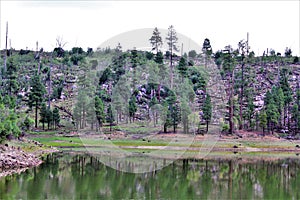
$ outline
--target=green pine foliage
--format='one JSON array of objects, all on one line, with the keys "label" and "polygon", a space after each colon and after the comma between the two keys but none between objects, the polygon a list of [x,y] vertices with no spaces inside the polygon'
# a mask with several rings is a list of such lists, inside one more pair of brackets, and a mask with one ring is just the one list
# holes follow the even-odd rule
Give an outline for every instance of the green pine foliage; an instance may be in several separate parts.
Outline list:
[{"label": "green pine foliage", "polygon": [[38,126],[38,110],[42,103],[44,99],[44,96],[46,92],[45,86],[42,83],[39,75],[35,74],[31,79],[31,81],[30,83],[31,89],[29,93],[29,98],[28,105],[31,110],[34,106],[35,110],[35,128],[39,127]]},{"label": "green pine foliage", "polygon": [[206,122],[206,132],[208,132],[208,127],[212,117],[212,109],[211,98],[209,94],[207,94],[203,105],[203,118]]},{"label": "green pine foliage", "polygon": [[97,96],[95,98],[95,106],[94,104],[96,116],[99,126],[102,127],[104,122],[105,122],[105,118],[104,105],[102,100]]}]

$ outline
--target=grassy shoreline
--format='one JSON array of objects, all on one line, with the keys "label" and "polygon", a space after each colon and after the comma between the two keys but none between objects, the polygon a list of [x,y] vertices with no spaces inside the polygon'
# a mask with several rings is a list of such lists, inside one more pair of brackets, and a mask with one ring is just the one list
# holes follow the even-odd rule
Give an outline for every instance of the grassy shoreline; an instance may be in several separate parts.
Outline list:
[{"label": "grassy shoreline", "polygon": [[267,157],[279,157],[297,157],[300,153],[300,141],[298,140],[293,141],[271,136],[243,137],[211,135],[204,136],[196,135],[198,136],[179,134],[160,134],[146,135],[143,137],[136,138],[135,135],[128,135],[120,137],[114,137],[114,134],[91,134],[73,135],[73,138],[68,135],[54,135],[45,134],[31,136],[32,139],[46,145],[56,147],[61,150],[70,151],[91,151],[88,149],[92,149],[95,151],[122,151],[139,153],[151,155],[156,151],[163,155],[163,154],[168,155],[165,157],[173,157],[179,154],[189,158],[197,158],[199,153],[201,154],[206,153],[213,157],[221,157],[224,155],[231,157],[241,156],[250,157]]}]

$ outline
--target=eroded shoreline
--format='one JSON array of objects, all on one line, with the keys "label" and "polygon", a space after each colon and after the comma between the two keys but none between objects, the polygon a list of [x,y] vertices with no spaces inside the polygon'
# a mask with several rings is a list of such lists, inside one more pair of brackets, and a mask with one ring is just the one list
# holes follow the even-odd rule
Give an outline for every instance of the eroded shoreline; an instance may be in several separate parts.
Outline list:
[{"label": "eroded shoreline", "polygon": [[23,138],[22,141],[14,140],[5,142],[5,144],[0,144],[0,177],[7,176],[16,173],[20,173],[24,171],[29,168],[38,166],[42,163],[41,156],[58,151],[57,149],[46,146],[38,142],[30,140]]}]

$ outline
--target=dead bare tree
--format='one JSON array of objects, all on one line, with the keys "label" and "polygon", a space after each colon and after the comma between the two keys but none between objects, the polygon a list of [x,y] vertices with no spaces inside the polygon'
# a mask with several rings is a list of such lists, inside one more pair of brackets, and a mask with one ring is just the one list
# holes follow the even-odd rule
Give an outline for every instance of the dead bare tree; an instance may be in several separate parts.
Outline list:
[{"label": "dead bare tree", "polygon": [[8,21],[6,24],[6,41],[5,45],[4,58],[4,73],[6,71],[7,67],[6,65],[7,61],[7,46],[8,32]]},{"label": "dead bare tree", "polygon": [[66,41],[65,43],[62,36],[57,36],[56,41],[56,47],[61,48],[63,48],[67,43]]}]

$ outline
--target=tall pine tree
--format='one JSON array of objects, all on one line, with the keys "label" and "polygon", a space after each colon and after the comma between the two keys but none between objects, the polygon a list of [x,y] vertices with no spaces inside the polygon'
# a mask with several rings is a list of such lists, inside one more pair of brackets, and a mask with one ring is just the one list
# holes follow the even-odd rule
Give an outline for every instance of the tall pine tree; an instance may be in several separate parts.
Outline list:
[{"label": "tall pine tree", "polygon": [[44,100],[44,96],[46,92],[45,86],[42,83],[40,79],[40,76],[36,74],[31,78],[31,82],[30,83],[31,89],[29,93],[29,99],[28,104],[30,108],[35,108],[35,128],[37,128],[38,124],[38,109],[43,101]]},{"label": "tall pine tree", "polygon": [[212,114],[212,108],[211,99],[210,95],[207,94],[203,105],[203,118],[206,122],[206,132],[208,132],[208,127],[211,120]]}]

